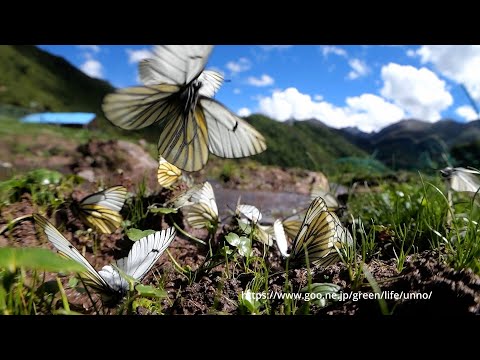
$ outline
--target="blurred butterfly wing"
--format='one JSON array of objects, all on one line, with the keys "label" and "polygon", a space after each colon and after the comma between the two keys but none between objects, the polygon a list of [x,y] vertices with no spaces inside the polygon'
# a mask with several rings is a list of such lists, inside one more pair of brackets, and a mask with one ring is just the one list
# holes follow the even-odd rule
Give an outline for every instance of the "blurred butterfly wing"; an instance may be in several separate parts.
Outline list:
[{"label": "blurred butterfly wing", "polygon": [[258,208],[252,205],[240,204],[237,207],[237,212],[241,213],[242,214],[249,220],[254,223],[258,222],[262,219],[262,215]]},{"label": "blurred butterfly wing", "polygon": [[210,98],[214,96],[221,86],[224,80],[223,75],[218,72],[210,70],[205,70],[199,75],[198,80],[202,85],[198,93],[202,96],[208,97]]},{"label": "blurred butterfly wing", "polygon": [[211,209],[211,213],[217,217],[218,219],[218,210],[213,189],[210,183],[208,181],[204,183],[204,184],[199,191],[194,192],[192,195],[192,201],[195,203],[202,203],[206,205]]},{"label": "blurred butterfly wing", "polygon": [[269,228],[271,227],[267,226],[263,226],[258,224],[254,226],[254,231],[253,229],[254,234],[253,238],[258,241],[269,246],[273,246],[273,237],[270,233]]},{"label": "blurred butterfly wing", "polygon": [[169,162],[179,168],[186,171],[198,171],[204,167],[208,159],[208,144],[207,125],[204,114],[201,108],[197,107],[189,109],[185,114],[182,104],[178,103],[175,108],[165,119],[160,126],[161,130],[158,146],[159,153]]},{"label": "blurred butterfly wing", "polygon": [[186,191],[179,194],[165,203],[165,205],[171,206],[177,210],[185,206],[189,206],[195,204],[192,200],[192,195],[201,190],[203,186],[202,184],[197,184],[192,187]]},{"label": "blurred butterfly wing", "polygon": [[89,196],[80,201],[79,206],[79,216],[84,223],[102,233],[109,234],[114,232],[117,228],[121,226],[123,219],[119,212],[125,203],[127,190],[124,186],[115,186]]},{"label": "blurred butterfly wing", "polygon": [[462,192],[471,192],[475,193],[480,187],[480,182],[477,176],[470,172],[465,172],[456,168],[450,178],[450,184],[451,188],[455,191]]},{"label": "blurred butterfly wing", "polygon": [[33,215],[36,224],[38,224],[45,234],[50,243],[54,246],[61,255],[65,257],[73,260],[81,264],[85,267],[85,271],[79,275],[84,279],[86,283],[100,292],[109,292],[111,289],[105,280],[101,276],[92,266],[68,240],[55,228],[55,226],[42,216],[37,214]]},{"label": "blurred butterfly wing", "polygon": [[214,45],[155,45],[152,58],[141,61],[139,65],[139,73],[140,79],[145,85],[158,84],[186,85],[198,77],[205,67]]},{"label": "blurred butterfly wing", "polygon": [[180,91],[180,87],[175,85],[162,84],[158,85],[133,87],[118,89],[113,93],[106,95],[103,101],[102,109],[107,119],[111,121],[114,125],[127,130],[140,129],[162,121],[163,119],[172,118],[179,113],[178,98],[173,95]]},{"label": "blurred butterfly wing", "polygon": [[190,201],[194,203],[188,210],[187,215],[187,220],[190,225],[195,228],[202,228],[206,227],[210,224],[213,225],[218,223],[218,210],[212,186],[209,182],[205,182],[199,190],[192,193]]},{"label": "blurred butterfly wing", "polygon": [[318,187],[315,188],[311,190],[311,200],[312,200],[320,196],[321,197],[323,198],[327,205],[328,210],[330,211],[334,211],[338,209],[339,208],[339,204],[337,198],[332,194]]},{"label": "blurred butterfly wing", "polygon": [[80,201],[80,205],[97,205],[118,212],[123,208],[126,198],[127,193],[127,189],[123,186],[114,186],[93,194],[86,197]]},{"label": "blurred butterfly wing", "polygon": [[149,235],[135,242],[126,259],[121,262],[117,262],[117,265],[128,275],[139,281],[141,281],[145,275],[149,272],[159,258],[168,247],[174,239],[176,234],[175,229],[171,227],[165,230],[159,231]]},{"label": "blurred butterfly wing", "polygon": [[159,165],[157,173],[157,178],[158,182],[162,187],[169,188],[173,186],[179,179],[182,175],[182,171],[178,168],[164,159],[161,155],[159,161]]},{"label": "blurred butterfly wing", "polygon": [[284,228],[281,221],[278,218],[274,223],[273,230],[274,228],[274,237],[280,252],[284,257],[289,257],[288,250],[288,246],[287,237],[286,239]]},{"label": "blurred butterfly wing", "polygon": [[266,143],[264,137],[248,123],[231,112],[218,102],[210,98],[200,97],[199,104],[205,117],[208,130],[208,149],[215,155],[225,158],[240,158],[258,154],[266,150]]}]

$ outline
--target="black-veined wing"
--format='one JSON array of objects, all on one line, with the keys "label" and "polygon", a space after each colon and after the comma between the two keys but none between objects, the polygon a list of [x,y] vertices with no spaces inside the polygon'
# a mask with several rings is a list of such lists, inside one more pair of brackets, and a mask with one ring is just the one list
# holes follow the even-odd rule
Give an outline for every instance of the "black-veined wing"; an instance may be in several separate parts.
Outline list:
[{"label": "black-veined wing", "polygon": [[209,182],[205,182],[203,186],[197,191],[192,193],[191,200],[194,204],[187,210],[187,220],[190,225],[195,228],[201,228],[215,226],[218,222],[218,210],[212,186]]},{"label": "black-veined wing", "polygon": [[205,67],[211,52],[213,49],[213,45],[156,45],[153,50],[153,54],[152,58],[143,60],[139,64],[139,73],[140,79],[145,85],[160,84],[184,85],[189,83],[198,77],[202,72]]},{"label": "black-veined wing", "polygon": [[120,212],[125,202],[127,193],[127,189],[122,186],[114,186],[88,196],[81,200],[78,205],[78,212],[81,219],[89,226],[102,233],[111,234],[119,227],[120,227],[123,219]]},{"label": "black-veined wing", "polygon": [[338,249],[342,247],[344,243],[349,243],[352,239],[349,235],[348,230],[342,226],[337,216],[333,213],[328,211],[325,201],[320,197],[314,199],[307,211],[305,218],[294,241],[292,251],[290,255],[294,264],[306,264],[306,257],[308,254],[309,264],[314,265],[327,266],[335,262],[338,258]]},{"label": "black-veined wing", "polygon": [[202,108],[208,129],[208,147],[210,152],[220,157],[227,158],[240,158],[258,154],[266,150],[267,146],[264,138],[257,130],[244,120],[231,112],[220,103],[210,98],[202,97],[199,101],[201,108]]},{"label": "black-veined wing", "polygon": [[71,243],[58,231],[55,226],[42,216],[37,214],[33,215],[36,224],[43,230],[49,241],[58,251],[63,256],[73,260],[81,264],[85,267],[85,271],[79,275],[84,279],[87,284],[102,293],[107,293],[112,292],[112,289],[106,281],[102,277]]},{"label": "black-veined wing", "polygon": [[159,184],[163,187],[170,188],[180,179],[182,175],[182,171],[177,167],[166,160],[160,155],[159,160],[159,165],[157,173],[157,179]]},{"label": "black-veined wing", "polygon": [[[149,272],[159,258],[168,247],[174,239],[176,233],[174,228],[167,229],[151,234],[135,242],[126,258],[123,258],[116,261],[116,265],[127,275],[132,277],[138,281],[141,281],[145,275]],[[107,264],[99,273],[115,290],[125,293],[128,289],[128,283],[119,273],[116,269]]]}]

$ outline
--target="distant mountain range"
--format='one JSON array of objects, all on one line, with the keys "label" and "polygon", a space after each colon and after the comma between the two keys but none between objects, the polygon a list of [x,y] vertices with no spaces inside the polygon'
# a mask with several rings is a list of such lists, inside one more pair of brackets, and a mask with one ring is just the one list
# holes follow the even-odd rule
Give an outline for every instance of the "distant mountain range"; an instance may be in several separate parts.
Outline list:
[{"label": "distant mountain range", "polygon": [[[278,122],[262,115],[252,115],[245,118],[267,138],[268,151],[253,158],[261,163],[289,167],[297,167],[316,170],[322,170],[335,165],[337,159],[346,157],[363,158],[373,157],[393,169],[405,169],[432,168],[446,166],[441,154],[446,151],[452,153],[459,161],[471,161],[467,165],[476,166],[472,161],[476,161],[477,147],[480,151],[480,120],[464,124],[448,120],[431,123],[415,120],[404,120],[389,126],[376,133],[364,133],[357,128],[334,129],[317,120]],[[62,58],[48,53],[34,46],[26,45],[0,45],[0,104],[7,104],[29,109],[33,112],[40,111],[83,111],[94,112],[98,114],[95,126],[106,131],[121,131],[105,119],[101,111],[101,104],[103,97],[115,89],[108,82],[91,78]],[[158,133],[149,129],[139,131],[142,136],[153,142],[158,141]]]}]

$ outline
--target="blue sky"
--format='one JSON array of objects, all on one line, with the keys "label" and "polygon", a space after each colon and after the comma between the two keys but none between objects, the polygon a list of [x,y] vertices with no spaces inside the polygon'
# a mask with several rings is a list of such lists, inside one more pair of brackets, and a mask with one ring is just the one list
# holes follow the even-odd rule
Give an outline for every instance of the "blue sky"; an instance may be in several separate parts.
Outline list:
[{"label": "blue sky", "polygon": [[[292,119],[302,120],[316,118],[335,128],[355,126],[364,131],[375,131],[405,118],[415,118],[432,122],[447,118],[462,122],[474,120],[477,116],[460,84],[464,84],[476,101],[480,103],[480,46],[466,45],[398,45],[392,46],[365,45],[217,45],[211,54],[207,67],[223,72],[227,80],[215,98],[242,117],[252,113],[261,113],[281,121]],[[152,45],[39,45],[43,49],[63,57],[90,76],[105,79],[117,87],[138,86],[137,73],[138,61],[150,55]]]}]

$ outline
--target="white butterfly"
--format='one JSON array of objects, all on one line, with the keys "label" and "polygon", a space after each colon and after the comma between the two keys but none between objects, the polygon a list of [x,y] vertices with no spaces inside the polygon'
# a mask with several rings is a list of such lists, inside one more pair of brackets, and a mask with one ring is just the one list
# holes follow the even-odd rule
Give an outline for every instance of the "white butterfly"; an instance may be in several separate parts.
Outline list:
[{"label": "white butterfly", "polygon": [[[104,266],[98,273],[92,266],[80,253],[50,222],[40,215],[34,214],[35,221],[44,231],[48,239],[58,251],[60,254],[81,264],[85,267],[85,271],[80,274],[85,283],[100,293],[105,301],[115,303],[125,295],[129,289],[128,283],[113,266],[109,265]],[[175,237],[175,228],[168,228],[145,237],[135,242],[130,251],[127,257],[117,260],[116,265],[119,269],[127,275],[139,281],[150,271],[153,266]]]},{"label": "white butterfly", "polygon": [[252,205],[240,204],[238,204],[236,210],[237,214],[239,213],[243,215],[249,220],[255,224],[259,222],[262,218],[262,215],[258,208]]},{"label": "white butterfly", "polygon": [[267,226],[259,224],[259,222],[262,218],[262,215],[258,208],[252,205],[238,204],[236,208],[237,220],[239,228],[243,231],[248,234],[253,231],[253,239],[270,246],[273,244],[273,235],[271,230],[271,226]]},{"label": "white butterfly", "polygon": [[311,200],[312,201],[319,196],[323,198],[326,203],[327,206],[329,211],[333,211],[337,210],[340,206],[340,205],[336,197],[330,192],[323,189],[318,186],[317,186],[312,189],[310,196]]},{"label": "white butterfly", "polygon": [[274,238],[276,242],[281,254],[285,257],[287,258],[291,255],[288,254],[288,244],[284,228],[281,220],[277,219],[274,223],[273,229],[274,231]]},{"label": "white butterfly", "polygon": [[194,228],[215,227],[218,223],[218,218],[219,214],[212,186],[209,182],[205,182],[201,188],[191,194],[190,201],[194,204],[188,209],[187,216],[187,222]]},{"label": "white butterfly", "polygon": [[142,61],[139,66],[140,77],[145,86],[132,87],[119,90],[105,97],[102,107],[106,117],[115,125],[128,130],[143,128],[157,123],[161,130],[158,146],[159,153],[170,163],[181,169],[188,171],[197,171],[203,168],[207,162],[209,151],[217,156],[227,158],[240,158],[262,153],[266,148],[265,138],[248,123],[211,98],[223,83],[223,76],[216,71],[203,71],[214,45],[157,45],[154,49],[154,58]]},{"label": "white butterfly", "polygon": [[442,177],[446,179],[451,189],[455,191],[462,192],[470,192],[475,193],[480,187],[480,183],[479,179],[476,175],[480,175],[480,172],[476,170],[473,170],[460,167],[456,168],[448,167],[440,171],[442,176]]}]

